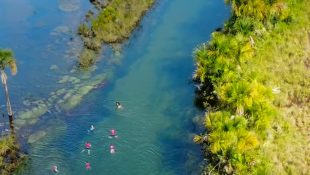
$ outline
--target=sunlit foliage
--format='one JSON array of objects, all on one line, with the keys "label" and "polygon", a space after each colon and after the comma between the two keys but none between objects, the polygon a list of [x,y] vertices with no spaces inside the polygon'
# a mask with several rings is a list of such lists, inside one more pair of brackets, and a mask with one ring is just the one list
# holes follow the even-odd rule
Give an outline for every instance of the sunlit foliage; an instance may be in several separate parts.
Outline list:
[{"label": "sunlit foliage", "polygon": [[101,49],[101,45],[104,43],[117,43],[121,42],[129,37],[132,32],[138,24],[144,14],[153,4],[156,0],[108,0],[105,5],[101,4],[98,5],[99,1],[95,1],[99,9],[98,14],[94,17],[92,17],[88,23],[84,23],[80,25],[78,29],[78,33],[81,37],[84,43],[84,49],[81,54],[80,58],[79,66],[83,68],[87,68],[94,64],[96,60],[95,54],[89,54],[89,50],[97,52]]},{"label": "sunlit foliage", "polygon": [[[298,135],[295,126],[290,123],[288,110],[298,114],[291,116],[306,122],[305,112],[309,111],[310,83],[302,81],[310,77],[309,72],[306,72],[310,64],[305,54],[310,51],[310,15],[309,2],[304,0],[227,0],[226,2],[231,4],[232,10],[232,16],[222,31],[213,33],[210,41],[201,45],[194,51],[196,63],[196,70],[193,77],[202,87],[208,87],[207,83],[212,85],[212,88],[200,90],[205,106],[208,110],[205,117],[206,133],[195,137],[194,141],[202,144],[206,155],[212,162],[204,170],[221,174],[302,174],[308,171],[309,162],[309,151],[297,154],[298,150],[307,149],[307,134]],[[218,102],[213,106],[208,100],[209,94],[214,94]],[[299,109],[289,107],[293,103],[298,103],[303,111],[302,114]],[[300,61],[290,64],[294,59]],[[294,89],[298,84],[302,86]],[[299,36],[298,40],[293,36]],[[299,156],[293,157],[294,153]],[[299,162],[306,159],[304,163]]]}]

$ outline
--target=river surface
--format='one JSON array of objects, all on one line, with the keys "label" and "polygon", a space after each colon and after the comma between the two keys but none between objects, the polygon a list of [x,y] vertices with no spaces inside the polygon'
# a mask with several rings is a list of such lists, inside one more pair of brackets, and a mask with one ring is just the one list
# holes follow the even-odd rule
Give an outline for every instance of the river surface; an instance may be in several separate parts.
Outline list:
[{"label": "river surface", "polygon": [[[81,46],[81,42],[75,32],[86,11],[92,8],[88,1],[76,0],[0,0],[0,48],[10,48],[14,51],[18,67],[18,73],[15,77],[9,76],[8,82],[15,118],[17,131],[24,150],[28,152],[30,161],[16,173],[20,175],[39,175],[52,174],[51,167],[56,164],[60,174],[82,175],[87,174],[99,175],[103,174],[116,175],[199,174],[203,160],[199,146],[192,143],[192,136],[197,130],[192,121],[195,116],[203,114],[194,105],[194,87],[190,80],[194,70],[193,49],[199,44],[208,40],[212,31],[221,26],[229,16],[229,7],[225,6],[223,0],[158,0],[155,6],[145,17],[130,39],[116,49],[105,46],[96,65],[87,71],[78,71],[75,67],[78,53]],[[107,78],[80,98],[80,103],[69,109],[59,107],[62,103],[66,92],[71,95],[78,92],[71,89],[82,87],[83,83],[96,76],[106,76]],[[19,111],[37,109],[35,101],[46,106],[49,110],[35,119],[19,118]],[[83,149],[86,140],[93,145],[89,156]],[[2,132],[8,126],[6,118],[0,118]],[[40,137],[31,141],[27,138],[38,132],[44,133]],[[109,138],[110,129],[116,129],[118,138]],[[115,101],[120,101],[124,108],[120,110],[115,110]],[[66,75],[74,78],[71,83],[62,81]],[[110,154],[109,149],[110,145],[115,145],[116,154]],[[3,93],[1,95],[1,111],[5,110]],[[86,161],[90,162],[91,170],[87,171],[84,166]],[[91,125],[95,126],[94,132],[87,132]],[[59,89],[65,89],[63,95]],[[59,92],[57,97],[54,92]]]}]

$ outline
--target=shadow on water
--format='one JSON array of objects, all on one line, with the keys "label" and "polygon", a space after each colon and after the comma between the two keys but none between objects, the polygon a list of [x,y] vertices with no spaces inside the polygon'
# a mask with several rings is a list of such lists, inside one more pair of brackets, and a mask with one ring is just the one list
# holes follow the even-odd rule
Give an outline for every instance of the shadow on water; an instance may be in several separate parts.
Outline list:
[{"label": "shadow on water", "polygon": [[[185,115],[180,118],[188,117],[189,118],[182,121],[189,123],[187,124],[181,124],[176,121],[172,125],[180,125],[177,132],[174,128],[168,128],[163,131],[159,134],[160,145],[163,155],[165,155],[163,158],[163,162],[165,170],[163,171],[169,171],[173,170],[175,174],[199,174],[200,170],[199,164],[201,163],[203,157],[199,151],[199,145],[194,145],[192,141],[192,132],[194,131],[195,127],[192,125],[191,116]],[[183,114],[169,114],[173,117],[176,116],[181,117],[179,116]]]},{"label": "shadow on water", "polygon": [[162,135],[160,139],[162,143],[162,150],[163,148],[162,154],[165,155],[163,159],[163,163],[164,169],[161,171],[166,172],[173,171],[175,175],[176,174],[180,175],[199,174],[200,171],[201,173],[201,168],[198,166],[201,162],[202,158],[200,154],[196,152],[197,153],[189,151],[189,149],[197,149],[198,145],[195,148],[191,143],[180,140],[180,138],[173,138],[172,136],[168,136]]},{"label": "shadow on water", "polygon": [[[191,56],[180,56],[169,60],[157,66],[162,68],[159,70],[158,75],[166,75],[166,79],[170,80],[168,84],[158,90],[167,94],[173,94],[173,97],[170,97],[168,105],[164,110],[163,114],[172,124],[167,128],[166,128],[158,134],[158,139],[160,142],[160,147],[163,155],[163,163],[166,171],[174,170],[174,174],[199,174],[200,170],[199,164],[202,162],[202,157],[199,146],[192,143],[193,133],[199,132],[193,122],[193,117],[197,115],[202,115],[202,112],[196,109],[191,99],[193,99],[193,90],[194,88],[189,75],[191,75],[192,67],[188,66],[187,62],[191,63]],[[180,80],[180,77],[183,77],[181,81],[174,81],[176,80]]]}]

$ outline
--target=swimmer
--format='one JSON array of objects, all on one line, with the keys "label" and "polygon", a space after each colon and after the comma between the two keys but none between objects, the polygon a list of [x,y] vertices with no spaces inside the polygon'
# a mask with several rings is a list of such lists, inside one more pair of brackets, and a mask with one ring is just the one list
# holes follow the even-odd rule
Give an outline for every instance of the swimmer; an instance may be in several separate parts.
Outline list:
[{"label": "swimmer", "polygon": [[84,149],[80,152],[84,152],[85,150],[86,149],[88,153],[88,155],[90,155],[90,151],[91,145],[89,142],[86,142],[85,145],[85,149]]},{"label": "swimmer", "polygon": [[54,173],[58,173],[58,169],[56,165],[55,165],[53,166],[52,167],[52,172]]},{"label": "swimmer", "polygon": [[116,104],[116,109],[122,109],[123,108],[121,104],[119,104],[121,103],[117,101]]},{"label": "swimmer", "polygon": [[87,149],[88,153],[88,155],[90,155],[90,151],[91,145],[89,142],[86,142],[85,147]]},{"label": "swimmer", "polygon": [[90,128],[88,131],[88,133],[92,132],[96,129],[95,128],[92,124]]},{"label": "swimmer", "polygon": [[93,131],[95,129],[93,125],[91,125],[90,131]]},{"label": "swimmer", "polygon": [[116,135],[116,130],[115,129],[111,129],[109,138],[115,137],[115,138],[119,137]]},{"label": "swimmer", "polygon": [[86,170],[90,170],[91,168],[90,163],[88,162],[85,163]]},{"label": "swimmer", "polygon": [[114,145],[110,145],[110,153],[113,154],[115,153],[115,149]]}]

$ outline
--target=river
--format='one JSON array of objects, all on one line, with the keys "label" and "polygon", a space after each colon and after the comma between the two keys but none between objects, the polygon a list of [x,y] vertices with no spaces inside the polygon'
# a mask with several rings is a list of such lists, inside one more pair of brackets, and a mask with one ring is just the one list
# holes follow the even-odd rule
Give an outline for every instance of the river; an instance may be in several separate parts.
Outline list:
[{"label": "river", "polygon": [[[85,174],[133,175],[142,174],[154,175],[161,174],[199,174],[203,159],[199,146],[192,143],[193,133],[198,132],[192,121],[194,117],[203,113],[194,106],[194,87],[191,81],[191,77],[194,70],[193,49],[199,44],[208,40],[212,31],[221,26],[229,16],[229,8],[222,1],[214,0],[158,0],[154,7],[143,19],[140,26],[135,30],[131,38],[119,47],[118,51],[113,51],[110,46],[105,46],[97,64],[90,71],[76,71],[76,54],[81,46],[81,42],[75,32],[84,15],[91,6],[88,2],[77,0],[60,0],[56,1],[40,0],[0,0],[0,48],[12,48],[17,59],[18,73],[15,77],[9,76],[8,82],[18,133],[24,149],[28,152],[30,159],[27,165],[21,168],[16,174],[24,175],[39,175],[52,174],[51,167],[56,164],[60,174],[70,174],[74,175]],[[106,78],[89,91],[79,96],[82,102],[70,108],[61,107],[65,94],[71,94],[85,92],[81,88],[85,82],[96,76],[106,76]],[[49,109],[36,118],[22,117],[19,111],[38,109],[37,104],[41,104]],[[82,151],[87,140],[92,144],[91,154]],[[110,129],[116,129],[118,138],[108,138]],[[43,133],[40,138],[29,141],[28,137],[39,132]],[[0,129],[4,130],[8,125],[6,119],[0,119],[1,124]],[[115,101],[120,101],[124,108],[120,110],[115,110]],[[91,162],[92,170],[85,170],[85,161]],[[110,154],[109,145],[115,145],[116,154]],[[87,132],[91,124],[95,126],[94,132]],[[4,95],[1,93],[1,101],[4,105]],[[64,77],[68,76],[72,77],[70,81]]]}]

